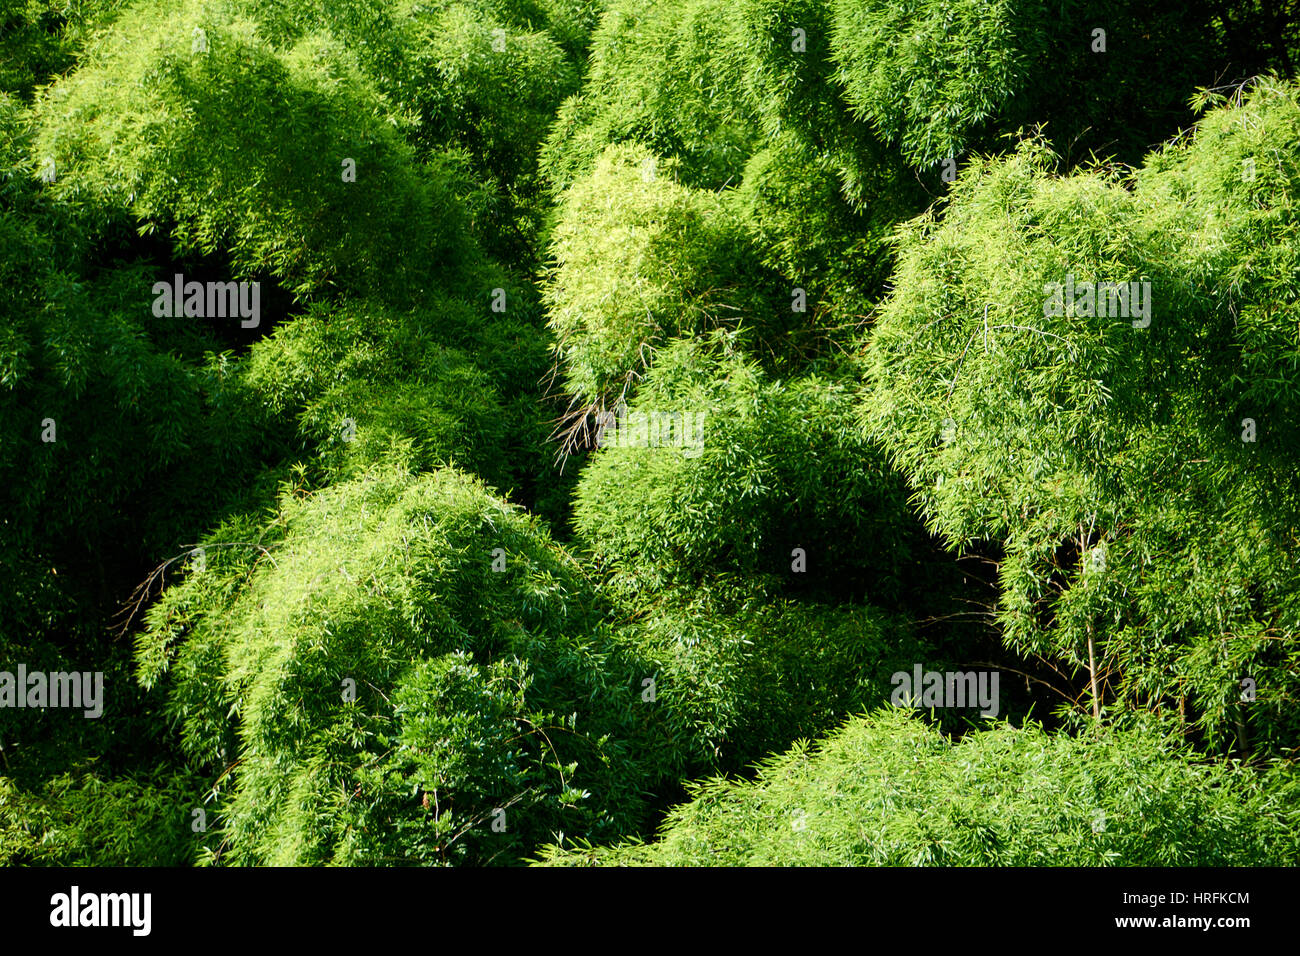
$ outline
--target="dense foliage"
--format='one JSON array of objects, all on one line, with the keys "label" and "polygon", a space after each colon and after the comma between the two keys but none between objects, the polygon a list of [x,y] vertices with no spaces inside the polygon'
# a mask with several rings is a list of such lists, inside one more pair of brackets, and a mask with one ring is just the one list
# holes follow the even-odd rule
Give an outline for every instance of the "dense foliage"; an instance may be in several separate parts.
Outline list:
[{"label": "dense foliage", "polygon": [[920,722],[894,711],[852,720],[814,749],[805,744],[764,761],[755,781],[712,779],[692,786],[692,800],[670,812],[658,842],[551,852],[547,861],[572,865],[1099,866],[1103,865],[1182,866],[1286,865],[1298,853],[1296,780],[1292,768],[1274,768],[1261,776],[1228,766],[1199,764],[1180,751],[1178,744],[1142,732],[1111,732],[1079,738],[1047,734],[1034,725],[973,733],[954,744]]},{"label": "dense foliage", "polygon": [[[1092,693],[1119,707],[1174,709],[1213,745],[1255,746],[1278,754],[1295,745],[1300,658],[1288,637],[1300,626],[1300,567],[1295,560],[1300,515],[1294,468],[1300,393],[1295,321],[1285,317],[1297,274],[1295,201],[1300,185],[1300,106],[1294,91],[1265,82],[1238,108],[1206,117],[1195,137],[1159,153],[1131,175],[1107,168],[1058,179],[1043,148],[1028,143],[1013,156],[967,169],[941,218],[917,218],[900,237],[896,292],[883,307],[867,348],[866,423],[917,488],[916,501],[931,524],[957,545],[988,538],[1002,545],[998,623],[1009,646],[1092,672]],[[1120,312],[1088,283],[1128,283],[1128,309]],[[1260,690],[1255,707],[1241,709],[1238,682],[1253,679]],[[1070,280],[1082,291],[1056,309],[1054,286]]]},{"label": "dense foliage", "polygon": [[[1300,741],[1300,334],[1295,293],[1300,277],[1300,27],[1276,0],[13,0],[0,8],[0,778],[0,863],[48,865],[465,864],[1295,865],[1300,859],[1295,760]],[[898,694],[900,674],[999,673],[992,708]]]}]

